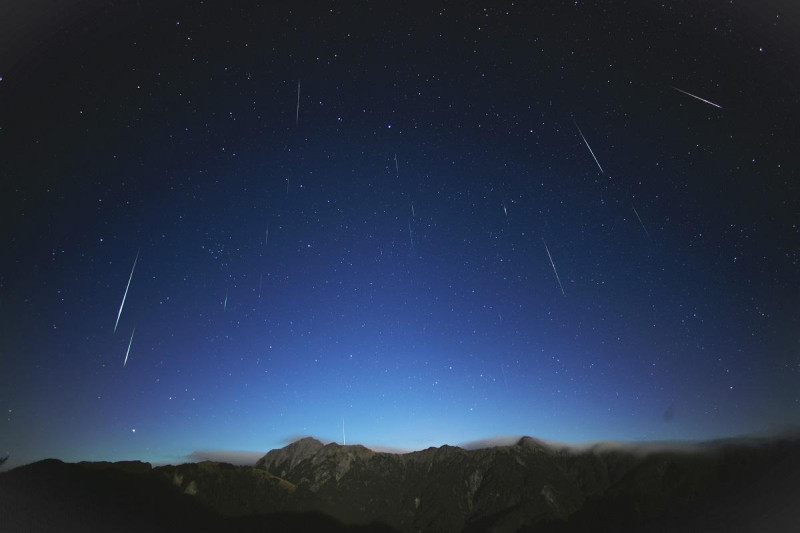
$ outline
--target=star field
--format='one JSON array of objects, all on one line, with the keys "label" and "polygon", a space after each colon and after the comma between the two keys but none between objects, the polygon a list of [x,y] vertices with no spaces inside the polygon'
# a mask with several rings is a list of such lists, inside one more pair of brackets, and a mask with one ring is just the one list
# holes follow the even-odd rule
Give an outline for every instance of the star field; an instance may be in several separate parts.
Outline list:
[{"label": "star field", "polygon": [[800,54],[798,9],[788,3],[678,2],[662,4],[561,2],[422,4],[331,3],[314,7],[275,2],[231,6],[218,2],[167,2],[154,6],[39,3],[4,7],[0,13],[0,193],[3,254],[0,258],[0,450],[12,466],[43,458],[179,462],[196,450],[269,450],[300,434],[341,441],[344,422],[348,442],[408,449],[521,433],[558,441],[704,439],[771,431],[797,424],[800,413],[798,163]]}]

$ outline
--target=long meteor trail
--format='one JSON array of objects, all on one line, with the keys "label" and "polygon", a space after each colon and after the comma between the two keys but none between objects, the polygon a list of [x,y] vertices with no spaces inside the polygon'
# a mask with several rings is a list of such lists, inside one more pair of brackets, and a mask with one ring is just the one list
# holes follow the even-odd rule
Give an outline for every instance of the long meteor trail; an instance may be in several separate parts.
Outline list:
[{"label": "long meteor trail", "polygon": [[558,274],[548,247],[544,239],[542,239],[543,242],[550,262],[553,269],[556,277],[563,296],[566,297],[563,287]]},{"label": "long meteor trail", "polygon": [[128,347],[126,353],[123,365],[124,368],[126,366],[130,351],[134,334],[135,332],[135,328],[134,328],[131,335]]},{"label": "long meteor trail", "polygon": [[118,324],[124,305],[130,285],[136,264],[137,263],[140,250],[138,250],[136,256],[130,275],[123,297],[118,313],[114,328],[114,332],[115,334]]},{"label": "long meteor trail", "polygon": [[573,124],[574,123],[580,135],[587,147],[595,162],[600,170],[603,175],[604,173],[603,169],[595,155],[587,140],[583,134],[577,123],[573,120]]},{"label": "long meteor trail", "polygon": [[649,240],[652,242],[652,239],[644,224],[635,207],[635,205],[631,204],[631,205],[636,216],[641,226]]},{"label": "long meteor trail", "polygon": [[673,89],[679,92],[701,101],[712,106],[722,109],[722,106],[708,100],[695,95],[683,90],[676,87],[672,86]]},{"label": "long meteor trail", "polygon": [[297,95],[296,116],[296,126],[299,125],[299,115],[300,95],[300,80],[298,80],[297,89]]},{"label": "long meteor trail", "polygon": [[508,384],[504,370],[504,364],[503,366],[502,362],[500,366],[503,379],[505,386],[506,391],[508,391]]}]

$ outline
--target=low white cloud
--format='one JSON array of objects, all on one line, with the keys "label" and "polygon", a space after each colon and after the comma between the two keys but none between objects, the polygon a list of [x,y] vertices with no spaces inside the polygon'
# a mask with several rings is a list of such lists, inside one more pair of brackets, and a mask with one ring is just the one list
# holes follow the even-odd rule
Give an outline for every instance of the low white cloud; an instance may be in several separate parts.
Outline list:
[{"label": "low white cloud", "polygon": [[[754,445],[762,442],[767,439],[759,439],[743,437],[712,441],[699,442],[687,441],[643,441],[639,442],[617,441],[593,441],[581,443],[568,443],[534,438],[531,440],[544,447],[553,450],[564,450],[574,453],[605,453],[615,451],[625,452],[637,455],[645,455],[668,452],[673,453],[690,453],[711,452],[722,446],[735,445]],[[468,442],[458,445],[462,448],[469,450],[483,449],[499,446],[512,446],[518,443],[523,436],[500,436],[496,437]]]},{"label": "low white cloud", "polygon": [[516,444],[523,436],[498,436],[489,438],[465,442],[458,445],[461,448],[469,450],[475,450],[500,446],[510,446]]},{"label": "low white cloud", "polygon": [[211,461],[228,463],[236,465],[253,466],[261,458],[266,454],[266,452],[252,451],[224,450],[200,450],[191,453],[186,458],[188,462],[192,462]]},{"label": "low white cloud", "polygon": [[[727,446],[755,446],[771,442],[777,438],[800,439],[800,430],[796,425],[789,428],[781,428],[781,431],[766,432],[762,434],[699,442],[695,441],[667,441],[633,442],[595,441],[576,444],[533,438],[534,443],[553,450],[567,450],[573,453],[604,453],[614,451],[628,452],[637,455],[644,455],[667,452],[688,453],[711,452]],[[240,465],[252,466],[267,453],[260,451],[216,450],[200,450],[191,453],[184,459],[188,462],[214,461]],[[465,442],[457,446],[467,450],[474,450],[502,446],[512,446],[518,443],[524,436],[498,436],[491,438]],[[410,453],[417,450],[387,446],[363,444],[363,446],[373,451],[382,453],[403,454]],[[309,435],[292,435],[280,440],[287,445],[307,437],[312,437],[326,445],[334,441]]]}]

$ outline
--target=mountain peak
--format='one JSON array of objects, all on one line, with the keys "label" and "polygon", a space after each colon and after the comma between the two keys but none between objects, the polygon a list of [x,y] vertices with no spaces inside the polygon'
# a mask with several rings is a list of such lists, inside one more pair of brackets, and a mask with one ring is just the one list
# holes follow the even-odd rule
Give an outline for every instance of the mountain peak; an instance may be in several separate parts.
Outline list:
[{"label": "mountain peak", "polygon": [[323,443],[312,437],[306,437],[295,441],[281,449],[274,449],[269,452],[263,457],[257,461],[256,468],[268,470],[272,467],[278,467],[284,470],[292,468],[304,460],[315,455],[318,451],[324,447]]},{"label": "mountain peak", "polygon": [[315,438],[310,436],[307,436],[294,441],[286,447],[301,446],[305,447],[307,446],[320,447],[324,446],[322,442]]},{"label": "mountain peak", "polygon": [[547,444],[540,440],[529,436],[523,436],[517,441],[516,446],[531,449],[539,450],[543,451],[548,449]]}]

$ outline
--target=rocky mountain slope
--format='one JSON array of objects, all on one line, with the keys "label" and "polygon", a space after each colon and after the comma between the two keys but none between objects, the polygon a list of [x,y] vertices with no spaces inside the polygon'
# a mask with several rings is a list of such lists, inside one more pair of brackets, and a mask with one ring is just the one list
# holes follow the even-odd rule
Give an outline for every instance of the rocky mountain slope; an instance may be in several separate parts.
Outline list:
[{"label": "rocky mountain slope", "polygon": [[579,453],[549,446],[527,436],[512,445],[470,451],[448,446],[400,455],[373,452],[360,446],[323,445],[311,439],[303,439],[283,449],[269,452],[255,467],[310,492],[315,498],[314,508],[346,522],[382,521],[401,531],[515,531],[526,528],[564,530],[580,524],[580,529],[628,529],[672,527],[679,529],[702,523],[707,530],[743,531],[769,524],[779,529],[782,521],[800,527],[800,513],[794,513],[793,507],[800,504],[800,448],[796,441],[756,442],[749,445],[709,444],[691,451],[643,453],[632,449],[589,450]]},{"label": "rocky mountain slope", "polygon": [[268,453],[253,467],[207,462],[152,468],[146,463],[89,463],[69,464],[48,460],[0,474],[0,516],[25,531],[68,530],[92,531],[110,527],[116,530],[221,531],[233,528],[242,531],[360,530],[404,531],[800,531],[800,439],[789,438],[766,441],[708,444],[689,451],[643,451],[630,448],[599,448],[579,452],[554,447],[525,436],[514,445],[472,450],[446,446],[405,454],[378,453],[361,446],[326,445],[309,437]]}]

